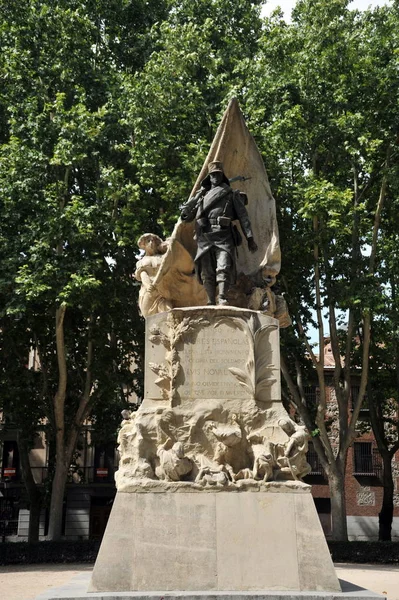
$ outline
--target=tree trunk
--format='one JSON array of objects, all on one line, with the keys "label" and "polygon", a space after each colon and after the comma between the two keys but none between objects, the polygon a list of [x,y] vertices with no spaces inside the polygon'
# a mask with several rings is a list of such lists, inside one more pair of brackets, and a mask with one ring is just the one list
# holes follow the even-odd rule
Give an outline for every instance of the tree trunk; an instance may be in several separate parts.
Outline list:
[{"label": "tree trunk", "polygon": [[332,532],[332,539],[338,541],[348,541],[346,510],[344,479],[344,472],[340,469],[334,469],[334,472],[329,471],[328,476],[331,504]]},{"label": "tree trunk", "polygon": [[392,471],[392,456],[390,452],[385,452],[382,454],[383,462],[383,499],[380,513],[379,514],[379,541],[391,541],[391,533],[393,518],[394,506],[393,502],[394,486]]},{"label": "tree trunk", "polygon": [[39,492],[34,498],[30,498],[29,526],[28,533],[28,542],[35,542],[39,541],[40,518],[42,505],[42,498]]},{"label": "tree trunk", "polygon": [[28,538],[28,542],[35,542],[39,540],[39,534],[40,516],[42,504],[42,493],[35,481],[33,477],[29,459],[29,448],[22,432],[18,432],[18,446],[20,458],[22,474],[29,501],[30,507],[29,521]]},{"label": "tree trunk", "polygon": [[65,403],[67,384],[67,373],[66,352],[64,336],[64,319],[66,311],[66,304],[62,303],[56,310],[55,320],[56,322],[56,337],[58,372],[58,386],[57,391],[54,397],[54,417],[56,433],[55,439],[56,445],[56,458],[55,471],[53,480],[50,506],[48,540],[57,540],[61,538],[62,532],[62,526],[63,504],[67,473],[70,463],[66,458],[65,451]]},{"label": "tree trunk", "polygon": [[66,482],[67,474],[68,470],[64,463],[58,458],[56,462],[56,467],[52,484],[51,498],[49,518],[49,527],[47,539],[50,540],[59,540],[62,535],[63,504]]}]

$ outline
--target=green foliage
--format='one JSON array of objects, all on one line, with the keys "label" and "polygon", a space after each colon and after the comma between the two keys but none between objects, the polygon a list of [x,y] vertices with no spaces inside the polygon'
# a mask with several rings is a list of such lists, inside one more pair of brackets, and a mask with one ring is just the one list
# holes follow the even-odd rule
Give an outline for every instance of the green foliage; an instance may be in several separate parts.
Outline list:
[{"label": "green foliage", "polygon": [[[265,22],[257,58],[251,65],[246,60],[240,68],[251,68],[245,107],[251,126],[264,156],[280,215],[280,234],[283,257],[282,277],[292,313],[300,316],[306,333],[314,322],[312,310],[316,304],[314,288],[314,243],[319,247],[318,263],[322,294],[322,307],[346,310],[350,308],[357,310],[357,321],[378,302],[381,268],[384,268],[386,251],[383,243],[378,248],[378,275],[368,276],[368,259],[374,215],[379,195],[387,152],[394,147],[397,139],[396,123],[398,116],[398,55],[397,50],[398,14],[396,9],[387,7],[361,13],[348,10],[346,0],[335,0],[328,3],[300,0],[294,11],[292,24],[286,24],[278,12]],[[391,182],[381,227],[395,197],[396,168],[392,154],[389,177]]]},{"label": "green foliage", "polygon": [[[0,343],[7,350],[5,366],[1,371],[0,391],[18,424],[48,417],[51,432],[54,418],[50,406],[58,385],[57,349],[55,343],[56,310],[66,306],[64,327],[68,377],[66,411],[67,423],[72,423],[85,387],[89,341],[93,341],[91,415],[106,440],[131,388],[141,393],[142,373],[131,374],[132,357],[140,367],[143,326],[136,309],[137,288],[132,279],[136,258],[136,239],[145,231],[169,235],[181,203],[186,200],[208,150],[221,115],[232,95],[238,96],[265,161],[278,207],[283,263],[280,284],[289,305],[295,328],[283,332],[283,351],[292,374],[300,369],[304,384],[313,382],[314,372],[306,337],[323,313],[335,314],[338,328],[349,310],[355,324],[348,343],[344,331],[337,338],[341,348],[348,347],[353,367],[361,364],[355,339],[365,315],[375,314],[375,347],[388,351],[379,364],[388,364],[388,352],[397,349],[397,213],[398,31],[398,4],[362,13],[349,10],[347,0],[299,0],[288,25],[278,11],[263,23],[260,17],[261,0],[88,0],[23,0],[18,3],[0,0],[0,47]],[[373,273],[369,261],[377,202],[386,177],[388,182]],[[311,429],[324,439],[317,406],[305,404]],[[26,372],[25,365],[31,346],[40,354],[40,373]],[[344,373],[335,382],[338,396],[343,388]]]},{"label": "green foliage", "polygon": [[240,0],[234,3],[227,0],[210,0],[205,2],[187,1],[174,2],[169,20],[155,25],[152,31],[152,38],[156,49],[141,72],[134,78],[125,80],[124,97],[127,116],[132,132],[131,162],[137,171],[138,180],[145,191],[144,204],[152,203],[159,211],[159,224],[168,234],[176,219],[178,208],[187,198],[205,158],[228,99],[243,87],[241,74],[235,72],[237,61],[253,55],[261,29],[261,21],[259,17],[259,2]]},{"label": "green foliage", "polygon": [[120,395],[121,378],[131,385],[130,360],[139,348],[142,327],[136,311],[136,289],[131,278],[134,269],[136,250],[135,241],[144,227],[154,220],[152,210],[137,210],[141,197],[134,170],[128,163],[130,130],[125,126],[120,103],[120,89],[127,74],[141,68],[151,48],[150,28],[156,19],[167,14],[165,5],[158,2],[53,2],[26,0],[15,9],[14,3],[2,2],[0,75],[2,83],[0,99],[2,116],[0,158],[1,222],[0,228],[1,256],[0,304],[7,331],[28,330],[24,347],[19,349],[27,361],[30,346],[39,349],[42,366],[47,369],[46,395],[52,397],[57,376],[54,350],[54,327],[55,309],[61,302],[67,306],[66,339],[71,382],[68,394],[80,396],[83,388],[74,379],[84,372],[89,321],[95,343],[95,376],[105,381],[97,394]]},{"label": "green foliage", "polygon": [[[368,369],[360,352],[359,342],[368,344],[369,318],[374,318],[374,333],[388,317],[387,309],[394,297],[390,256],[396,254],[394,226],[388,233],[396,202],[398,175],[397,164],[398,76],[398,36],[399,14],[397,5],[361,12],[349,10],[347,0],[299,0],[293,13],[293,22],[287,25],[278,10],[265,22],[256,59],[243,61],[240,67],[242,73],[249,71],[245,108],[251,128],[263,153],[279,212],[280,240],[283,251],[283,261],[280,279],[293,321],[293,331],[284,330],[282,350],[290,386],[290,398],[296,393],[296,405],[310,430],[321,432],[314,442],[326,467],[342,479],[347,449],[356,433],[356,424],[349,411],[350,369],[360,368],[366,378]],[[309,367],[311,355],[314,366],[318,366],[318,358],[309,341],[310,331],[315,326],[326,335],[330,334],[336,360],[333,379],[339,410],[339,446],[336,454],[332,451],[325,404],[322,400],[326,385],[322,367],[316,372]],[[316,381],[321,391],[315,402],[308,402],[303,387]],[[392,347],[387,338],[377,337],[387,347],[386,364]],[[386,332],[396,330],[395,321],[388,320]],[[344,354],[347,370],[337,359]],[[322,321],[328,317],[330,332]],[[334,530],[338,522],[333,511]],[[381,373],[381,362],[374,372]],[[341,524],[345,523],[341,505]],[[345,537],[344,524],[339,535]],[[379,211],[384,199],[380,222]]]},{"label": "green foliage", "polygon": [[[0,213],[0,346],[3,352],[0,373],[1,408],[8,414],[10,425],[17,427],[25,440],[32,444],[38,423],[45,423],[49,443],[55,436],[53,401],[59,382],[59,349],[55,341],[56,309],[65,306],[64,335],[67,371],[65,425],[67,436],[75,421],[79,429],[87,413],[97,404],[108,407],[104,414],[108,422],[114,424],[132,389],[142,394],[142,374],[132,373],[132,359],[140,367],[142,348],[143,325],[137,311],[137,288],[132,279],[137,254],[136,241],[143,228],[153,229],[154,211],[141,206],[142,192],[129,159],[131,140],[120,100],[124,79],[141,68],[153,49],[149,31],[156,20],[167,15],[166,3],[119,0],[67,1],[24,0],[17,4],[2,0],[0,15]],[[90,396],[89,410],[77,418],[77,410],[83,396],[88,391]],[[28,356],[33,349],[38,357],[34,368],[27,370]],[[90,390],[86,389],[85,379],[89,368],[91,373]],[[93,358],[89,360],[89,349],[92,342]],[[97,411],[100,432],[101,413]]]},{"label": "green foliage", "polygon": [[[56,0],[24,0],[19,3],[0,1],[0,253],[0,343],[7,351],[0,383],[3,406],[20,429],[32,436],[38,422],[45,419],[50,441],[55,433],[53,402],[60,382],[61,346],[65,347],[67,378],[64,425],[67,437],[89,412],[97,430],[97,442],[109,440],[131,391],[142,395],[142,357],[143,323],[137,312],[137,286],[133,280],[139,235],[145,231],[169,233],[179,204],[186,199],[212,139],[219,115],[239,78],[232,72],[238,59],[252,56],[261,30],[260,2],[217,0],[202,2],[143,0]],[[63,340],[56,345],[56,319],[64,309]],[[31,347],[38,354],[37,371],[25,369]],[[90,392],[90,405],[84,414],[77,413],[83,397]],[[139,369],[131,372],[132,358]]]}]

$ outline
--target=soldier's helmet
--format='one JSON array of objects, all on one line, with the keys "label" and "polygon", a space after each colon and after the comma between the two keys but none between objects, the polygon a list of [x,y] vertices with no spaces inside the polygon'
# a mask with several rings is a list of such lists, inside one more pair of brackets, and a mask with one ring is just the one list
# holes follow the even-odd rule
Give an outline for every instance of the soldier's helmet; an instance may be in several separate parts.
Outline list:
[{"label": "soldier's helmet", "polygon": [[224,172],[223,163],[220,161],[211,161],[208,165],[208,173],[201,183],[202,187],[209,188],[211,184],[210,183],[210,175],[213,173],[217,172],[221,172],[223,175],[223,183],[229,185],[229,181]]},{"label": "soldier's helmet", "polygon": [[220,172],[224,173],[223,164],[222,162],[218,161],[213,161],[208,164],[208,174],[210,174],[216,172]]}]

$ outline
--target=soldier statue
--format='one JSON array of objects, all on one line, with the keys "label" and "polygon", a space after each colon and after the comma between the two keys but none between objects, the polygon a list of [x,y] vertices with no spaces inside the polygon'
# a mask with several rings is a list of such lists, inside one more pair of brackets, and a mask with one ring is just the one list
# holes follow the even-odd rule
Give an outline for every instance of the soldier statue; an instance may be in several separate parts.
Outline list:
[{"label": "soldier statue", "polygon": [[217,160],[208,164],[208,176],[202,181],[200,191],[183,205],[181,215],[182,220],[188,222],[196,220],[196,236],[198,249],[195,258],[197,277],[204,286],[208,296],[208,304],[213,306],[216,302],[216,289],[218,285],[218,303],[225,306],[228,302],[227,295],[230,286],[236,282],[236,247],[241,244],[241,236],[233,221],[238,220],[247,241],[249,250],[253,253],[258,249],[254,239],[247,211],[244,202],[244,195],[230,187],[230,183],[224,173],[222,163]]}]

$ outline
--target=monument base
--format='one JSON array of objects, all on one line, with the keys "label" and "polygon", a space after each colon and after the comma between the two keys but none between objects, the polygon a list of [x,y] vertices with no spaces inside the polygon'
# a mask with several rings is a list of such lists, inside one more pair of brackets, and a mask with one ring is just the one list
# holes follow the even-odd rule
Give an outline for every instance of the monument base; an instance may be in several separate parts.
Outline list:
[{"label": "monument base", "polygon": [[341,592],[340,587],[309,488],[303,484],[294,489],[274,484],[273,490],[261,491],[229,492],[223,491],[164,493],[160,492],[128,493],[118,492],[93,572],[89,592],[126,592],[177,591],[186,592],[199,590],[203,593],[229,591],[241,592],[278,591]]},{"label": "monument base", "polygon": [[35,600],[161,600],[203,600],[386,600],[386,596],[380,595],[342,580],[342,592],[338,593],[326,592],[286,592],[282,591],[246,592],[203,592],[199,591],[185,592],[110,592],[86,593],[88,578],[88,573],[74,577],[69,584],[54,589],[37,596]]}]

